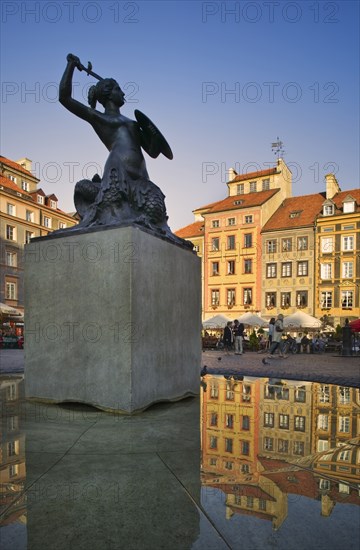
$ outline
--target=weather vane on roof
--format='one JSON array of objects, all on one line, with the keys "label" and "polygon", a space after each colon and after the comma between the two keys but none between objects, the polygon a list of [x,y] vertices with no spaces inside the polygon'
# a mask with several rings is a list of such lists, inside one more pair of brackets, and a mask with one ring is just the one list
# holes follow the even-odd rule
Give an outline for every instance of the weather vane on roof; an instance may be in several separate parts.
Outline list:
[{"label": "weather vane on roof", "polygon": [[274,142],[270,145],[272,146],[272,150],[277,157],[278,161],[281,156],[282,158],[285,152],[285,151],[283,147],[283,143],[277,136],[277,142]]}]

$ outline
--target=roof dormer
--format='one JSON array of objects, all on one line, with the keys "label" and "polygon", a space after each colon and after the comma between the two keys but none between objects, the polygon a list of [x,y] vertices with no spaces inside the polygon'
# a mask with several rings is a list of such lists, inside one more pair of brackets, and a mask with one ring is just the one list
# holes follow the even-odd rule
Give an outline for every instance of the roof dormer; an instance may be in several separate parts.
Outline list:
[{"label": "roof dormer", "polygon": [[343,201],[343,212],[346,213],[351,213],[355,212],[355,200],[351,195],[347,195]]},{"label": "roof dormer", "polygon": [[328,199],[323,203],[322,208],[323,209],[322,212],[323,216],[331,216],[335,214],[335,206],[334,202],[330,199]]}]

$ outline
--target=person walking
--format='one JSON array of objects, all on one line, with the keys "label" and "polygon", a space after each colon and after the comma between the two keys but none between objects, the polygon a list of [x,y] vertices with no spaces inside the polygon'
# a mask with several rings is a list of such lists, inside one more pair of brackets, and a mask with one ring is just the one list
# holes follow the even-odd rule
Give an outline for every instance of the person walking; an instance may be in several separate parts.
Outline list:
[{"label": "person walking", "polygon": [[235,347],[235,355],[242,355],[243,353],[243,346],[244,328],[244,324],[238,322],[240,321],[236,320],[234,322],[235,328],[234,326]]},{"label": "person walking", "polygon": [[268,336],[269,344],[269,349],[271,346],[274,332],[274,328],[275,322],[276,321],[274,317],[272,317],[269,322],[269,338]]},{"label": "person walking", "polygon": [[284,329],[283,322],[284,316],[281,314],[279,314],[275,322],[274,326],[274,330],[272,338],[272,343],[270,349],[270,353],[268,357],[272,359],[274,356],[275,351],[279,348],[280,352],[279,356],[283,358],[284,358],[288,357],[282,353],[281,348],[282,334]]},{"label": "person walking", "polygon": [[233,340],[232,321],[229,321],[225,327],[224,330],[223,341],[226,354],[229,355],[232,348]]}]

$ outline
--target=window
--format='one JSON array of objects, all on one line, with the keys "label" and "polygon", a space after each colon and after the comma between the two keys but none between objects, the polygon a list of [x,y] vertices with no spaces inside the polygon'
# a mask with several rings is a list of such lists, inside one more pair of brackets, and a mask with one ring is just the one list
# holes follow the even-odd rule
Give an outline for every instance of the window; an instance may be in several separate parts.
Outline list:
[{"label": "window", "polygon": [[268,451],[272,451],[273,449],[273,438],[267,437],[265,437],[263,446],[264,450]]},{"label": "window", "polygon": [[268,240],[270,241],[266,241],[266,249],[267,253],[275,253],[277,249],[276,242],[276,240]]},{"label": "window", "polygon": [[266,278],[268,279],[272,279],[276,277],[276,264],[266,264]]},{"label": "window", "polygon": [[211,413],[210,421],[210,425],[213,426],[217,426],[218,424],[218,414],[213,412],[214,413]]},{"label": "window", "polygon": [[318,389],[318,395],[320,404],[321,403],[329,403],[330,401],[330,387],[327,385],[320,385]]},{"label": "window", "polygon": [[265,294],[266,307],[269,308],[277,307],[276,306],[276,293],[274,292],[269,292]]},{"label": "window", "polygon": [[251,400],[251,386],[249,385],[244,384],[242,390],[242,401],[245,402],[250,402]]},{"label": "window", "polygon": [[294,430],[296,431],[300,431],[304,432],[305,430],[305,417],[303,416],[295,416],[294,419]]},{"label": "window", "polygon": [[219,439],[215,436],[210,436],[210,449],[217,449],[217,439]]},{"label": "window", "polygon": [[288,453],[289,448],[289,444],[288,440],[280,439],[278,441],[278,451],[282,453]]},{"label": "window", "polygon": [[30,187],[29,188],[29,184],[24,180],[22,180],[22,182],[21,186],[23,190],[28,192]]},{"label": "window", "polygon": [[332,306],[332,292],[330,291],[323,291],[322,293],[321,291],[321,296],[320,300],[321,304],[321,308],[325,309],[333,307]]},{"label": "window", "polygon": [[227,263],[227,274],[230,275],[234,275],[235,273],[235,261],[233,260],[229,260]]},{"label": "window", "polygon": [[249,248],[252,247],[252,234],[250,233],[248,234],[244,234],[244,246],[245,248]]},{"label": "window", "polygon": [[332,232],[334,231],[334,227],[332,226],[326,226],[328,227],[323,227],[322,230],[322,232]]},{"label": "window", "polygon": [[325,254],[328,253],[332,253],[333,251],[333,238],[331,237],[322,237],[321,240],[321,252]]},{"label": "window", "polygon": [[228,218],[228,224],[229,226],[233,226],[236,225],[236,220],[233,216],[232,218]]},{"label": "window", "polygon": [[332,204],[327,204],[323,206],[323,215],[326,216],[333,215],[334,211],[334,205]]},{"label": "window", "polygon": [[350,431],[350,417],[348,416],[339,416],[339,432],[345,433],[349,433]]},{"label": "window", "polygon": [[57,204],[56,201],[52,200],[50,200],[50,206],[52,209],[56,209],[57,208]]},{"label": "window", "polygon": [[262,182],[262,188],[263,192],[265,190],[269,190],[270,188],[270,179],[263,179]]},{"label": "window", "polygon": [[301,277],[302,276],[307,276],[308,274],[308,261],[301,261],[297,262],[297,276]]},{"label": "window", "polygon": [[308,248],[308,237],[298,237],[297,242],[297,249],[300,250],[307,250]]},{"label": "window", "polygon": [[238,195],[243,194],[244,194],[244,184],[242,183],[243,184],[238,184],[237,187],[237,193]]},{"label": "window", "polygon": [[7,240],[11,240],[15,241],[16,239],[16,229],[15,227],[10,225],[6,225],[6,238]]},{"label": "window", "polygon": [[290,238],[284,238],[286,239],[282,239],[282,251],[291,251],[292,249],[292,239]]},{"label": "window", "polygon": [[252,192],[256,192],[257,190],[257,182],[255,181],[251,182],[250,181],[249,188],[250,193]]},{"label": "window", "polygon": [[52,222],[51,218],[44,216],[43,223],[44,226],[48,228],[51,228],[52,226]]},{"label": "window", "polygon": [[233,451],[233,439],[227,438],[225,438],[225,451],[228,452],[232,453]]},{"label": "window", "polygon": [[279,428],[284,429],[289,429],[289,415],[284,414],[280,414],[279,417]]},{"label": "window", "polygon": [[214,251],[219,251],[220,248],[219,243],[219,238],[217,237],[213,237],[211,241],[211,250]]},{"label": "window", "polygon": [[233,235],[229,235],[227,238],[227,249],[230,250],[234,250],[235,248],[235,236]]},{"label": "window", "polygon": [[226,386],[226,400],[234,400],[235,395],[231,381],[227,381]]},{"label": "window", "polygon": [[18,441],[12,441],[8,443],[8,455],[9,457],[14,456],[18,454]]},{"label": "window", "polygon": [[298,308],[306,307],[308,303],[308,292],[306,291],[297,291],[296,294],[296,304]]},{"label": "window", "polygon": [[30,211],[31,210],[26,210],[26,221],[33,223],[34,223],[34,212]]},{"label": "window", "polygon": [[339,453],[338,458],[339,461],[349,461],[350,459],[350,450],[344,450]]},{"label": "window", "polygon": [[217,459],[213,457],[211,457],[209,463],[212,466],[216,466],[217,464]]},{"label": "window", "polygon": [[249,274],[252,273],[252,259],[245,259],[244,262],[244,272],[245,274]]},{"label": "window", "polygon": [[354,249],[354,236],[344,236],[342,239],[342,250],[345,251],[353,251]]},{"label": "window", "polygon": [[331,484],[330,486],[330,481],[326,479],[321,478],[320,480],[319,478],[319,489],[322,490],[330,490]]},{"label": "window", "polygon": [[227,289],[227,303],[228,307],[230,304],[231,306],[235,305],[236,302],[235,297],[235,289]]},{"label": "window", "polygon": [[219,220],[213,220],[211,225],[212,225],[213,228],[217,228],[221,225],[220,224]]},{"label": "window", "polygon": [[267,504],[265,499],[261,499],[260,497],[259,502],[259,510],[264,511],[266,511],[266,504]]},{"label": "window", "polygon": [[320,430],[324,431],[328,431],[329,425],[329,416],[326,414],[320,414],[318,415],[317,424],[317,429]]},{"label": "window", "polygon": [[281,293],[281,307],[283,308],[287,308],[291,306],[291,293],[289,292],[285,292]]},{"label": "window", "polygon": [[241,441],[240,442],[240,446],[241,454],[247,456],[249,456],[250,452],[250,443],[247,441],[243,441],[245,440]]},{"label": "window", "polygon": [[226,414],[225,417],[225,424],[227,428],[233,428],[234,422],[234,415],[232,414]]},{"label": "window", "polygon": [[339,482],[339,487],[338,485],[339,493],[348,494],[350,493],[350,489],[349,485],[345,483]]},{"label": "window", "polygon": [[296,387],[295,392],[295,402],[299,402],[304,403],[306,402],[306,391],[305,387]]},{"label": "window", "polygon": [[348,201],[343,203],[343,212],[346,213],[351,213],[355,211],[355,203],[352,201]]},{"label": "window", "polygon": [[250,417],[246,415],[245,414],[242,418],[242,430],[249,430],[250,428]]},{"label": "window", "polygon": [[342,291],[341,294],[341,305],[342,309],[349,309],[353,307],[353,291],[351,290],[347,290],[349,291]]},{"label": "window", "polygon": [[210,397],[213,398],[218,398],[219,393],[218,384],[216,381],[212,380],[211,382],[210,389]]},{"label": "window", "polygon": [[247,224],[252,224],[253,222],[253,216],[251,215],[246,215],[244,219],[246,225]]},{"label": "window", "polygon": [[16,267],[17,265],[17,254],[14,252],[6,251],[6,265],[12,267]]},{"label": "window", "polygon": [[292,262],[283,262],[281,265],[281,277],[291,277],[292,273]]},{"label": "window", "polygon": [[264,413],[264,426],[267,427],[274,427],[274,413]]},{"label": "window", "polygon": [[[326,439],[319,439],[317,443],[317,447],[316,448],[317,452],[321,452],[325,451],[329,449],[329,441]],[[323,460],[327,460],[331,459],[329,455],[325,455],[320,458]],[[329,457],[329,458],[325,458],[325,457]]]},{"label": "window", "polygon": [[234,469],[233,468],[233,462],[229,461],[225,461],[224,463],[225,469],[230,470]]},{"label": "window", "polygon": [[16,300],[17,298],[16,294],[17,294],[17,287],[16,283],[12,282],[6,282],[6,299],[11,300]]},{"label": "window", "polygon": [[251,473],[250,469],[250,465],[248,464],[242,464],[240,467],[240,469],[241,473],[245,474],[249,474]]},{"label": "window", "polygon": [[247,496],[246,505],[247,508],[253,508],[254,504],[254,498],[251,496]]},{"label": "window", "polygon": [[244,305],[251,305],[252,303],[252,288],[244,288],[243,291],[243,301]]},{"label": "window", "polygon": [[7,204],[7,214],[10,215],[15,216],[16,214],[16,208],[14,204],[8,203]]},{"label": "window", "polygon": [[325,279],[325,280],[333,278],[332,277],[332,264],[330,263],[324,263],[320,265],[320,275],[321,279]]},{"label": "window", "polygon": [[219,262],[215,261],[217,262],[212,262],[212,276],[216,276],[219,275]]},{"label": "window", "polygon": [[339,400],[340,404],[349,404],[350,402],[350,388],[348,387],[339,387]]},{"label": "window", "polygon": [[35,236],[33,232],[27,231],[25,231],[25,244],[31,243],[30,242],[31,238],[33,238]]},{"label": "window", "polygon": [[211,291],[211,305],[214,306],[218,306],[220,302],[220,296],[219,291],[218,289],[214,289],[212,290]]},{"label": "window", "polygon": [[17,183],[17,178],[15,176],[11,175],[8,176],[11,181],[15,183]]},{"label": "window", "polygon": [[354,271],[353,270],[353,262],[343,262],[342,265],[342,277],[345,278],[352,278],[353,276]]},{"label": "window", "polygon": [[302,212],[302,210],[297,210],[299,211],[294,211],[290,212],[289,217],[289,218],[293,219],[294,218],[300,217],[300,216]]},{"label": "window", "polygon": [[[59,222],[59,229],[63,229],[67,227],[67,224],[63,222]],[[198,252],[199,250],[199,246],[194,246],[194,250]]]},{"label": "window", "polygon": [[[199,252],[200,250],[200,246],[195,244],[193,249],[195,252]],[[59,224],[59,228],[61,229],[66,227],[66,224],[64,224],[60,222]]]},{"label": "window", "polygon": [[303,456],[304,456],[304,443],[299,441],[294,441],[293,446],[293,451],[294,455]]},{"label": "window", "polygon": [[43,205],[44,203],[44,196],[40,195],[37,195],[37,203]]}]

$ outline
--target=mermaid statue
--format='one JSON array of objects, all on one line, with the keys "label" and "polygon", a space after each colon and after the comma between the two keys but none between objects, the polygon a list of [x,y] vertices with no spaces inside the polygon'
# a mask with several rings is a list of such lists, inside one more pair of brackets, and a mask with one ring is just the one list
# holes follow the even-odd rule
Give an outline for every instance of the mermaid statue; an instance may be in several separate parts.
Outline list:
[{"label": "mermaid statue", "polygon": [[[189,242],[179,238],[172,233],[167,223],[167,216],[163,192],[149,179],[142,148],[154,159],[162,153],[169,159],[173,158],[172,152],[167,142],[155,125],[141,111],[135,110],[136,122],[124,116],[119,112],[125,101],[125,95],[116,81],[111,78],[103,78],[93,72],[90,61],[87,69],[76,56],[70,53],[67,57],[67,64],[59,86],[59,101],[68,110],[85,121],[89,122],[102,142],[109,151],[102,178],[97,174],[90,180],[81,180],[75,185],[74,200],[76,209],[81,221],[73,230],[97,226],[116,226],[136,224],[146,228],[152,232],[187,247],[192,246]],[[90,87],[88,97],[89,107],[71,97],[73,73],[76,68],[96,78],[98,83]],[[105,108],[103,113],[95,108],[98,102]]]}]

